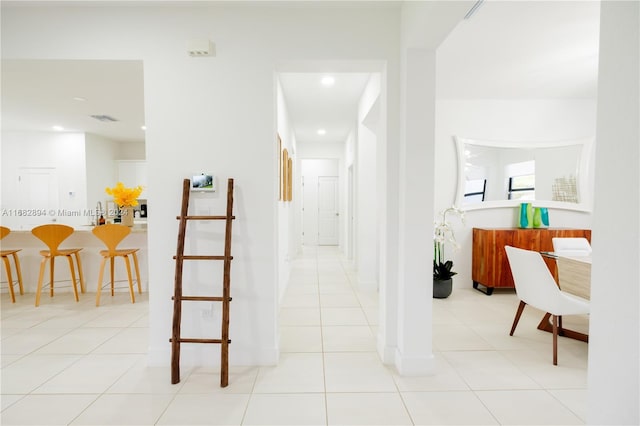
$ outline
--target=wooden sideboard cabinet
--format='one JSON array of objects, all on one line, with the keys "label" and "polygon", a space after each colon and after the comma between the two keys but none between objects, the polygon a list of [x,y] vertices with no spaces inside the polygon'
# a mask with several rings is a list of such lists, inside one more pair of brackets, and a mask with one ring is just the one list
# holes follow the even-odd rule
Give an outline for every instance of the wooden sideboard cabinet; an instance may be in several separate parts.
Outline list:
[{"label": "wooden sideboard cabinet", "polygon": [[[478,289],[479,284],[486,288],[486,294],[490,296],[495,288],[514,288],[514,283],[504,247],[506,245],[530,250],[553,252],[552,237],[584,237],[591,241],[591,230],[581,229],[555,228],[529,228],[525,229],[519,228],[473,228],[472,279],[474,288]],[[555,261],[548,258],[544,258],[551,272],[557,277]]]}]

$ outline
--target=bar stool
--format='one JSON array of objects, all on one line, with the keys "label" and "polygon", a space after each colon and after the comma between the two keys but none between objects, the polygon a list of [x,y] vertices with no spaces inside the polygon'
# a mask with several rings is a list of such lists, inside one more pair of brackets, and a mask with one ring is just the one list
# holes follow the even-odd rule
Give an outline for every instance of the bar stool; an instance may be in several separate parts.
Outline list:
[{"label": "bar stool", "polygon": [[35,307],[39,306],[41,293],[43,284],[44,273],[47,263],[49,263],[50,273],[50,296],[54,297],[54,273],[55,257],[60,256],[66,257],[68,261],[71,275],[71,279],[73,291],[76,302],[80,301],[79,300],[76,282],[76,276],[74,268],[73,257],[75,257],[82,293],[86,292],[79,253],[83,248],[58,249],[59,245],[74,232],[74,228],[66,225],[58,224],[45,224],[32,229],[32,234],[42,241],[48,246],[49,250],[41,250],[40,255],[44,257],[41,262],[37,289],[36,294]]},{"label": "bar stool", "polygon": [[[20,294],[24,296],[24,292],[20,264],[17,254],[22,249],[9,249],[7,250],[0,250],[0,255],[4,263],[9,287],[10,296],[13,304],[15,301],[14,287],[15,283],[12,276],[10,263],[9,260],[9,256],[13,257],[17,278],[17,282],[19,286]],[[2,226],[0,229],[0,239],[6,237],[11,232],[9,228]]]},{"label": "bar stool", "polygon": [[101,250],[100,254],[102,257],[100,268],[96,298],[96,306],[99,306],[103,281],[104,272],[106,261],[110,259],[110,270],[111,296],[114,296],[114,266],[116,257],[123,257],[127,271],[131,303],[135,303],[135,296],[131,271],[129,256],[133,259],[135,269],[138,293],[142,294],[141,287],[139,267],[137,256],[138,248],[122,249],[117,249],[118,244],[131,232],[130,227],[118,224],[107,224],[94,227],[93,234],[103,242],[107,246],[107,250]]}]

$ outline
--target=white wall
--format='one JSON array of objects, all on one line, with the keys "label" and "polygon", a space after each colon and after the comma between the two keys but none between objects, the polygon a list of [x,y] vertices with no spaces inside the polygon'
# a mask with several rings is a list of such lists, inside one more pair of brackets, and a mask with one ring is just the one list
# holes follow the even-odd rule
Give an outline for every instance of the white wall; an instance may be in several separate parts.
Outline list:
[{"label": "white wall", "polygon": [[[356,179],[357,174],[356,170],[355,157],[356,125],[354,120],[354,128],[349,134],[344,145],[344,157],[345,161],[344,172],[345,179],[344,186],[345,189],[343,198],[345,209],[344,226],[341,234],[345,236],[344,240],[343,252],[355,267],[357,255],[356,232],[355,227],[357,190]],[[349,199],[349,191],[351,191],[351,199]]]},{"label": "white wall", "polygon": [[106,187],[114,187],[118,180],[116,162],[120,155],[120,143],[103,137],[91,134],[85,134],[85,138],[87,194],[88,208],[95,209],[99,200],[102,204],[103,209],[106,208],[106,201],[113,198],[104,192]]},{"label": "white wall", "polygon": [[[278,250],[278,300],[281,301],[289,281],[291,262],[295,257],[298,251],[296,228],[296,206],[301,195],[300,191],[294,186],[292,201],[279,200],[277,208]],[[277,81],[277,105],[276,109],[277,115],[277,132],[280,137],[280,146],[276,143],[273,148],[282,161],[282,150],[286,149],[294,165],[294,183],[298,174],[296,156],[297,145],[295,135],[290,124],[289,113],[280,83]],[[277,187],[276,192],[280,193],[280,177],[279,162],[276,162],[275,166],[276,183]],[[280,194],[280,198],[284,198],[284,194]],[[277,152],[279,147],[281,151]]]},{"label": "white wall", "polygon": [[380,74],[376,73],[371,75],[359,102],[358,111],[358,124],[356,150],[357,174],[356,178],[357,192],[357,201],[356,236],[358,248],[357,264],[358,278],[358,284],[361,289],[373,290],[377,289],[379,282],[379,260],[378,197],[384,196],[380,191],[378,183],[378,140],[382,132],[378,132],[381,119],[379,106],[381,90]]},{"label": "white wall", "polygon": [[595,204],[593,219],[593,262],[592,273],[588,384],[587,423],[595,425],[640,425],[640,269],[640,190],[640,174],[638,166],[640,162],[640,6],[639,2],[603,1],[601,5],[601,21],[597,136],[598,140],[596,169]]},{"label": "white wall", "polygon": [[[276,312],[278,292],[277,277],[277,188],[275,136],[277,130],[274,73],[283,61],[339,60],[383,62],[390,71],[389,90],[397,94],[398,44],[399,22],[397,6],[366,7],[349,5],[276,7],[254,3],[249,7],[227,3],[196,5],[72,5],[25,8],[2,5],[2,55],[7,58],[142,59],[144,63],[146,134],[146,157],[149,168],[148,198],[153,200],[153,212],[148,222],[150,274],[150,363],[167,365],[169,358],[175,245],[182,179],[199,170],[210,170],[218,175],[222,189],[227,177],[235,177],[235,216],[233,242],[231,333],[231,364],[267,364],[276,362],[278,356]],[[192,284],[185,292],[215,293],[217,284],[210,284],[219,272],[202,266],[185,268],[185,276]],[[213,345],[183,345],[183,362],[216,365],[220,350]],[[220,231],[212,224],[188,234],[187,248],[200,251],[217,250],[206,241],[220,238]],[[201,307],[195,306],[183,319],[184,336],[196,337],[214,326],[200,315]],[[187,55],[185,43],[195,37],[209,38],[216,43],[217,56],[192,58]],[[223,191],[194,201],[193,210],[217,212],[225,209]],[[388,131],[397,135],[397,127],[390,127]]]},{"label": "white wall", "polygon": [[119,142],[119,151],[117,159],[122,160],[145,160],[146,156],[146,147],[144,142]]},{"label": "white wall", "polygon": [[[454,135],[478,139],[505,141],[554,141],[578,139],[595,135],[596,105],[595,100],[437,100],[436,107],[436,161],[434,166],[435,180],[435,211],[440,212],[454,204],[457,181],[457,156],[455,144],[453,139]],[[469,211],[465,213],[465,226],[457,226],[455,236],[462,249],[452,254],[454,269],[458,274],[454,279],[454,287],[466,287],[472,286],[471,273],[472,227],[508,227],[516,225],[516,208],[499,208]],[[566,227],[591,229],[591,214],[577,211],[550,209],[550,223],[552,227]],[[593,191],[592,187],[586,190],[590,195]],[[593,169],[589,172],[593,178]]]},{"label": "white wall", "polygon": [[[86,190],[85,137],[82,133],[13,132],[12,132],[3,132],[1,148],[2,166],[2,190],[1,207],[7,214],[1,217],[3,225],[13,229],[30,229],[35,225],[55,221],[73,226],[85,225],[91,218],[84,213],[87,206]],[[57,177],[58,206],[54,215],[50,214],[25,217],[14,215],[13,211],[28,208],[20,203],[21,198],[18,189],[19,170],[24,167],[33,168],[55,168]],[[48,206],[32,205],[31,208],[44,209]]]}]

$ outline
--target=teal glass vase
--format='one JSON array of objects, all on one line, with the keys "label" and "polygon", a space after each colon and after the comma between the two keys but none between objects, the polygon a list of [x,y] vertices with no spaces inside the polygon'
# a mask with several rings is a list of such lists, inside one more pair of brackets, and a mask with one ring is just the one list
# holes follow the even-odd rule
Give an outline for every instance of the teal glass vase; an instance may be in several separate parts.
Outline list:
[{"label": "teal glass vase", "polygon": [[548,209],[546,208],[541,208],[541,214],[542,226],[545,227],[549,227],[549,220]]},{"label": "teal glass vase", "polygon": [[520,206],[519,217],[519,221],[518,226],[521,228],[528,228],[532,227],[533,219],[533,214],[532,209],[530,203],[521,203]]}]

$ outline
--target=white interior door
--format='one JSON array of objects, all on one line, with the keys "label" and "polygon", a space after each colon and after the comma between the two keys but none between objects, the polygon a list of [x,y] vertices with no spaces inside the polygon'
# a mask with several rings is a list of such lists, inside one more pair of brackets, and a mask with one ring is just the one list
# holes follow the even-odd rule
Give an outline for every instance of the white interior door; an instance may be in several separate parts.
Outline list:
[{"label": "white interior door", "polygon": [[320,176],[318,179],[318,245],[339,245],[339,210],[338,187],[338,178],[335,176]]},{"label": "white interior door", "polygon": [[20,168],[18,184],[19,203],[20,209],[29,212],[23,219],[22,225],[27,229],[55,220],[58,210],[58,182],[56,168]]},{"label": "white interior door", "polygon": [[303,245],[313,246],[317,245],[317,195],[317,185],[311,183],[309,179],[303,176],[303,180],[302,215]]}]

